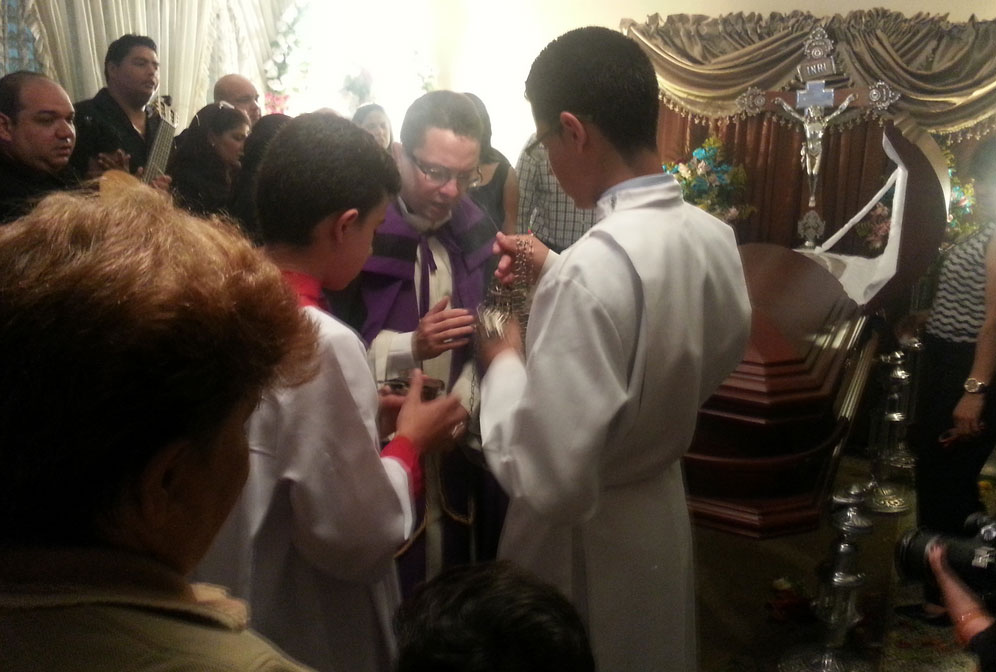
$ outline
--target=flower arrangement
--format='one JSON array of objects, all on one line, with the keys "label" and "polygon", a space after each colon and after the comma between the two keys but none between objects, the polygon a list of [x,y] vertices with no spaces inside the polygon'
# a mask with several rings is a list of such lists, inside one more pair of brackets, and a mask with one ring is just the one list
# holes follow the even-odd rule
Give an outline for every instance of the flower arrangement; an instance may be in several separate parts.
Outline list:
[{"label": "flower arrangement", "polygon": [[[948,148],[943,149],[946,159],[951,188],[946,231],[941,246],[942,253],[964,238],[971,235],[978,230],[979,225],[973,212],[974,200],[974,188],[971,182],[962,182],[958,175],[954,155]],[[891,212],[889,206],[880,201],[856,227],[856,233],[863,242],[868,251],[873,253],[881,250],[887,241],[891,219]]]},{"label": "flower arrangement", "polygon": [[747,175],[742,165],[733,166],[724,162],[724,150],[722,141],[718,137],[712,136],[705,140],[702,146],[694,150],[691,158],[687,162],[663,165],[666,172],[674,176],[681,187],[684,200],[731,224],[747,217],[756,210],[753,206],[744,203]]},{"label": "flower arrangement", "polygon": [[964,183],[958,176],[953,153],[948,149],[944,149],[951,186],[951,195],[949,206],[948,223],[941,249],[946,249],[960,240],[975,233],[979,228],[979,224],[976,220],[973,210],[975,200],[974,193],[974,185],[970,182]]},{"label": "flower arrangement", "polygon": [[285,112],[289,97],[295,85],[290,80],[295,76],[300,77],[302,68],[306,75],[307,64],[294,63],[294,68],[290,67],[300,44],[297,28],[305,9],[305,2],[298,0],[287,7],[277,25],[277,38],[271,42],[271,56],[264,66],[266,82],[265,102],[267,113]]},{"label": "flower arrangement", "polygon": [[881,252],[888,240],[891,223],[891,208],[880,200],[872,208],[865,217],[855,227],[856,234],[863,242],[869,252]]}]

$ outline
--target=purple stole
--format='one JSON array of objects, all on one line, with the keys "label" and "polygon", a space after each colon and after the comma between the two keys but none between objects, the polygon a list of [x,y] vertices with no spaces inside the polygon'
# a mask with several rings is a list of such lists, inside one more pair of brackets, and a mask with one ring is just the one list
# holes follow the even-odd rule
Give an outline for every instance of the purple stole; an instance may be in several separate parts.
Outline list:
[{"label": "purple stole", "polygon": [[[483,299],[486,280],[484,276],[485,264],[491,256],[495,232],[483,212],[468,197],[462,197],[454,207],[450,221],[436,231],[425,235],[419,234],[404,220],[397,202],[392,202],[387,211],[384,223],[379,227],[373,241],[373,253],[362,269],[360,294],[367,314],[360,334],[368,344],[384,329],[402,332],[413,332],[417,327],[420,319],[436,301],[428,301],[428,275],[436,269],[427,241],[427,236],[435,236],[449,254],[453,283],[450,306],[475,311]],[[468,346],[453,352],[449,386],[453,384],[472,353]],[[417,252],[421,247],[422,253],[423,300],[419,306],[414,280]]]}]

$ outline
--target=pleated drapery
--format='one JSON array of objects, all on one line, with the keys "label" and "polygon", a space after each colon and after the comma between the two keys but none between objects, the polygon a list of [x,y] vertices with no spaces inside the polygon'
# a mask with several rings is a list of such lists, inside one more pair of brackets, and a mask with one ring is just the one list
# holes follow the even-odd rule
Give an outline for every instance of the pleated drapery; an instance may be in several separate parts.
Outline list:
[{"label": "pleated drapery", "polygon": [[[695,15],[650,16],[643,24],[624,19],[620,29],[643,47],[655,65],[663,101],[658,136],[662,162],[685,161],[710,133],[723,139],[729,163],[744,165],[748,176],[747,202],[757,209],[751,217],[737,225],[739,242],[767,242],[796,247],[801,243],[796,224],[808,207],[808,186],[798,153],[805,138],[801,125],[776,112],[747,116],[737,107],[736,98],[752,86],[764,91],[798,89],[796,67],[805,59],[804,44],[814,28],[822,26],[835,44],[835,60],[841,73],[834,85],[862,87],[884,80],[902,96],[886,114],[913,123],[945,142],[974,140],[996,128],[996,22],[971,20],[962,24],[920,14],[908,18],[896,12],[878,9],[820,18],[805,12],[725,15],[717,18]],[[865,114],[828,128],[823,141],[823,159],[816,208],[827,223],[828,237],[874,196],[893,168],[881,147],[882,121]],[[862,241],[846,237],[839,252],[862,253]]]}]

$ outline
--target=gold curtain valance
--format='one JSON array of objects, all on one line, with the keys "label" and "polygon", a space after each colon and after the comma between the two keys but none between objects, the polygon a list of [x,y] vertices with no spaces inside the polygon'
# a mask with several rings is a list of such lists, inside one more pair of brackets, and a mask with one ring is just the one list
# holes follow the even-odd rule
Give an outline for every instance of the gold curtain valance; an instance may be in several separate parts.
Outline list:
[{"label": "gold curtain valance", "polygon": [[765,90],[785,89],[795,78],[796,67],[805,59],[803,45],[813,29],[821,25],[835,43],[835,62],[854,86],[870,86],[881,79],[903,96],[890,110],[894,113],[905,113],[928,132],[959,137],[980,136],[996,127],[996,21],[949,22],[945,17],[920,14],[909,17],[881,8],[822,18],[800,11],[785,14],[735,13],[716,18],[699,15],[650,16],[643,24],[624,18],[620,30],[643,46],[653,61],[666,102],[692,115],[715,119],[739,115],[735,99],[750,86]]}]

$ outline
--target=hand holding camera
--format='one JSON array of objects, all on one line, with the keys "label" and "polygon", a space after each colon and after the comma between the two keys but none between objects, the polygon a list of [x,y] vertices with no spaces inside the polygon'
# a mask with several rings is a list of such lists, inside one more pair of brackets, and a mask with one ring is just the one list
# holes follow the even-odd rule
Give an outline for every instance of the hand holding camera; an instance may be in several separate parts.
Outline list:
[{"label": "hand holding camera", "polygon": [[[408,438],[424,453],[433,451],[450,449],[466,430],[468,413],[461,405],[458,396],[452,395],[436,398],[443,386],[442,381],[425,377],[419,369],[414,369],[407,382],[408,386],[397,414],[396,425],[397,434]],[[404,391],[404,386],[399,386],[399,391]],[[385,403],[382,396],[382,410]]]}]

